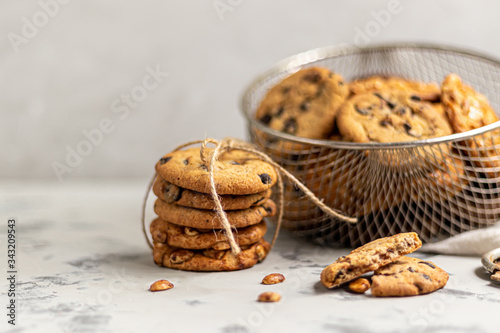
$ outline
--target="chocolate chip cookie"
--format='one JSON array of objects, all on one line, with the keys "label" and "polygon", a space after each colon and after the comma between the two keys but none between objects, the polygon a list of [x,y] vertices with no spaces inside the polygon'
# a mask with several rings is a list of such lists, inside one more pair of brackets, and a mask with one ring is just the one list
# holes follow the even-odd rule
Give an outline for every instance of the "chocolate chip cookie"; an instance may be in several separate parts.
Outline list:
[{"label": "chocolate chip cookie", "polygon": [[435,83],[428,83],[419,81],[415,81],[397,77],[393,77],[371,76],[373,77],[361,78],[349,83],[349,89],[352,94],[361,94],[369,92],[384,91],[405,91],[418,98],[425,101],[439,101],[441,92],[439,85]]},{"label": "chocolate chip cookie", "polygon": [[[450,74],[442,81],[442,101],[444,108],[454,132],[459,133],[464,132],[482,127],[498,121],[498,118],[488,102],[487,98],[483,95],[477,92],[471,87],[463,83],[460,77],[455,74]],[[496,168],[500,167],[500,159],[498,159],[498,150],[500,147],[500,132],[497,130],[490,133],[486,133],[484,137],[477,137],[460,143],[460,146],[464,148],[465,153],[471,157],[475,165],[480,168],[484,168],[486,174],[493,178],[499,177],[497,172],[488,168]]]},{"label": "chocolate chip cookie", "polygon": [[349,91],[341,76],[325,68],[313,67],[302,69],[286,78],[268,91],[256,112],[256,117],[259,121],[273,129],[286,133],[302,137],[317,139],[327,139],[334,128],[334,120],[338,109],[348,95]]},{"label": "chocolate chip cookie", "polygon": [[452,129],[439,104],[435,104],[424,101],[418,97],[401,91],[380,91],[382,92],[366,93],[355,95],[343,104],[337,117],[337,125],[341,134],[345,140],[362,143],[373,142],[394,142],[420,140],[452,134]]},{"label": "chocolate chip cookie", "polygon": [[[157,198],[154,207],[155,213],[162,219],[181,226],[185,226],[193,228],[210,229],[223,229],[222,222],[216,211],[210,210],[204,210],[180,206],[168,203]],[[263,205],[240,210],[227,211],[226,214],[230,225],[237,228],[245,227],[260,223],[264,217],[273,216],[276,212],[276,205],[272,200],[268,199]]]},{"label": "chocolate chip cookie", "polygon": [[[277,177],[274,167],[267,163],[260,160],[252,154],[246,152],[235,150],[231,150],[219,156],[214,169],[214,176],[216,192],[220,195],[245,195],[259,193],[267,190],[275,184]],[[210,193],[210,181],[208,167],[202,163],[200,155],[200,148],[193,148],[171,152],[159,160],[156,165],[156,171],[161,178],[179,187],[203,193]],[[206,150],[207,154],[212,153],[214,149],[208,148]]]},{"label": "chocolate chip cookie", "polygon": [[153,255],[155,263],[160,266],[168,267],[176,269],[192,271],[230,271],[248,268],[265,259],[270,249],[269,243],[262,239],[253,245],[242,247],[241,255],[237,256],[232,254],[231,250],[222,250],[220,251],[212,249],[204,250],[191,250],[176,248],[164,243],[154,243]]},{"label": "chocolate chip cookie", "polygon": [[[166,243],[173,247],[177,247],[187,249],[204,249],[225,250],[230,249],[228,239],[224,231],[220,229],[199,229],[180,226],[157,218],[150,224],[150,231],[154,242]],[[265,235],[267,229],[265,221],[263,221],[258,224],[236,229],[234,233],[236,241],[240,246],[244,246],[253,244],[257,242]]]},{"label": "chocolate chip cookie", "polygon": [[[198,192],[182,188],[166,181],[158,176],[153,185],[153,191],[157,197],[168,203],[174,204],[182,206],[203,209],[215,210],[216,206],[210,194]],[[244,195],[223,195],[219,197],[223,210],[232,210],[245,209],[254,206],[262,205],[271,195],[271,189],[254,194]]]},{"label": "chocolate chip cookie", "polygon": [[321,283],[328,288],[333,288],[360,276],[368,272],[373,271],[394,261],[404,255],[412,252],[420,248],[422,244],[417,234],[413,232],[397,234],[390,237],[381,238],[366,244],[352,251],[349,255],[338,258],[335,262],[325,268],[321,274]]},{"label": "chocolate chip cookie", "polygon": [[437,290],[445,286],[449,277],[445,271],[431,262],[409,257],[402,257],[393,262],[376,270],[375,274],[372,278],[372,295],[377,296],[411,296],[429,293]]}]

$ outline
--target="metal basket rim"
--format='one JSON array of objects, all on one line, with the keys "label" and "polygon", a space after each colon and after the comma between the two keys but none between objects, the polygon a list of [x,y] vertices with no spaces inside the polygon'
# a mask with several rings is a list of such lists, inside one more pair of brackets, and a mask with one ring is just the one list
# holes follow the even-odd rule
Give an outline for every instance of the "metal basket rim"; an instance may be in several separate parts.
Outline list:
[{"label": "metal basket rim", "polygon": [[248,99],[252,91],[269,77],[293,68],[297,68],[323,59],[359,53],[359,54],[392,49],[407,49],[430,50],[455,53],[459,55],[475,58],[484,62],[488,62],[500,68],[500,60],[493,57],[465,49],[452,46],[446,46],[429,43],[415,43],[397,42],[395,43],[389,43],[379,44],[363,47],[357,47],[352,45],[342,46],[326,46],[299,53],[283,59],[279,61],[269,69],[256,77],[246,88],[240,98],[240,110],[248,122],[253,126],[266,133],[279,138],[299,143],[330,148],[360,150],[394,149],[403,148],[412,148],[458,141],[466,139],[500,128],[500,120],[491,124],[469,131],[430,139],[410,141],[381,143],[375,142],[366,143],[346,142],[323,139],[313,139],[300,137],[285,133],[269,128],[255,119],[248,108]]}]

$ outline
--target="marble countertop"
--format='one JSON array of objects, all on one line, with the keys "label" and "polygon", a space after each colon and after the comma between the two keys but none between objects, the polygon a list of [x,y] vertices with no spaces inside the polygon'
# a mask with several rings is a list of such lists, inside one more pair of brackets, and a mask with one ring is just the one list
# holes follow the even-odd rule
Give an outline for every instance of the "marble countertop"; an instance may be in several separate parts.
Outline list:
[{"label": "marble countertop", "polygon": [[[16,327],[7,323],[6,311],[8,282],[1,282],[2,309],[1,332],[146,332],[150,331],[239,333],[244,332],[454,332],[498,332],[498,311],[500,307],[500,287],[490,283],[477,257],[434,255],[416,252],[414,256],[431,260],[449,272],[451,278],[445,288],[429,295],[403,298],[375,298],[368,295],[355,295],[343,290],[326,290],[318,281],[322,269],[338,257],[347,253],[349,249],[328,249],[317,246],[282,231],[275,247],[264,262],[246,270],[226,273],[198,273],[178,271],[156,266],[141,232],[139,219],[141,204],[147,181],[121,181],[107,182],[98,180],[61,183],[3,181],[0,190],[0,205],[3,219],[0,230],[1,265],[3,274],[7,274],[7,220],[14,217],[17,222],[17,310]],[[286,275],[286,281],[280,285],[266,286],[260,284],[261,278],[272,271]],[[278,291],[283,299],[277,303],[256,303],[256,296],[266,290]],[[153,293],[148,291],[150,284],[159,279],[169,279],[176,287],[165,292]]]}]

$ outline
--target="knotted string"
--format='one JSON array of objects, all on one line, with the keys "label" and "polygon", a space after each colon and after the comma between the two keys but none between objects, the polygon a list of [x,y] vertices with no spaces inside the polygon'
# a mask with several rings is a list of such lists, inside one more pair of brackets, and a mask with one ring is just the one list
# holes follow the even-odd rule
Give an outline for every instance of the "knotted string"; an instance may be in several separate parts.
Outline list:
[{"label": "knotted string", "polygon": [[[226,138],[220,141],[210,138],[193,141],[179,146],[173,151],[177,151],[192,145],[201,144],[200,153],[200,157],[202,162],[208,169],[210,181],[210,193],[216,205],[216,212],[220,219],[232,251],[233,255],[239,255],[241,250],[235,238],[231,225],[223,208],[216,190],[214,175],[216,171],[215,167],[219,157],[228,151],[235,150],[244,151],[253,154],[274,167],[277,175],[278,197],[278,211],[277,224],[271,244],[271,248],[273,247],[277,238],[282,222],[284,211],[284,193],[283,176],[286,176],[296,186],[319,208],[324,212],[329,215],[349,223],[357,223],[357,219],[345,216],[337,212],[323,203],[319,198],[292,174],[275,162],[266,154],[258,150],[246,142],[239,140],[230,138]],[[146,204],[148,199],[149,194],[157,175],[156,171],[149,184],[143,203],[142,212],[142,229],[149,246],[153,249],[153,245],[149,238],[146,230],[145,219]],[[207,144],[214,144],[216,147],[209,153],[207,149]]]}]

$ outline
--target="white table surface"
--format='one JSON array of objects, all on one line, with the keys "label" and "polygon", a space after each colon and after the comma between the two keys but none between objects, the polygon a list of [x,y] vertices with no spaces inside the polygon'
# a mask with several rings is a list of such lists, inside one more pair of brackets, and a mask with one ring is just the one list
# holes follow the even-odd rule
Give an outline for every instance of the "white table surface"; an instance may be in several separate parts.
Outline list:
[{"label": "white table surface", "polygon": [[[0,203],[2,219],[0,239],[2,271],[6,273],[6,224],[9,217],[17,218],[18,271],[17,324],[14,328],[6,323],[7,285],[4,279],[1,284],[1,332],[8,332],[204,332],[236,333],[243,332],[498,332],[498,315],[500,307],[500,288],[490,283],[482,268],[479,258],[414,253],[418,257],[431,260],[449,272],[451,278],[445,288],[429,295],[400,298],[375,298],[369,295],[355,295],[343,290],[327,290],[318,282],[321,270],[338,257],[347,253],[347,249],[327,249],[318,247],[286,232],[282,232],[274,249],[263,263],[242,271],[219,273],[199,273],[179,271],[156,266],[140,230],[140,208],[147,181],[86,181],[58,184],[47,182],[9,181],[0,186]],[[266,304],[256,302],[257,294],[269,290],[278,291],[283,297],[279,303]],[[176,287],[165,292],[153,293],[148,291],[149,284],[159,279],[169,279]],[[283,273],[287,280],[280,285],[266,286],[260,284],[262,277],[271,272]]]}]

